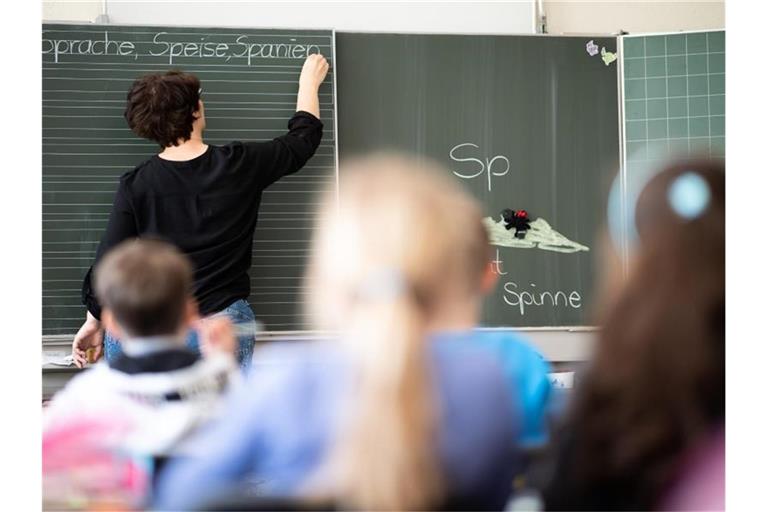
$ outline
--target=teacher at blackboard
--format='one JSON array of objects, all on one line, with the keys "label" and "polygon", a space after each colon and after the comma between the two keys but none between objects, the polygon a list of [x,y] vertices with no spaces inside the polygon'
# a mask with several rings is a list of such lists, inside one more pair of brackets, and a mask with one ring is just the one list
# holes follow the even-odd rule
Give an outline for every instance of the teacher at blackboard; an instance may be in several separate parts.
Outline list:
[{"label": "teacher at blackboard", "polygon": [[[194,292],[200,315],[205,316],[221,312],[240,322],[253,320],[254,316],[246,300],[250,292],[249,271],[254,231],[263,190],[281,178],[302,168],[319,146],[322,135],[318,90],[330,67],[324,57],[316,54],[307,58],[300,73],[296,112],[288,122],[288,133],[267,142],[234,142],[220,146],[206,144],[202,139],[205,126],[203,91],[196,76],[176,71],[145,76],[134,82],[128,93],[125,117],[133,133],[158,143],[162,150],[120,178],[106,230],[96,252],[94,267],[113,246],[124,240],[145,236],[160,237],[175,244],[190,258],[194,266]],[[91,266],[84,279],[81,296],[87,309],[86,320],[75,337],[72,351],[75,364],[80,368],[87,362],[86,351],[93,349],[97,358],[104,354],[109,362],[121,355],[120,341],[104,332],[100,320],[101,308],[94,292]],[[244,365],[250,361],[254,340],[252,336],[240,339],[238,359]],[[194,347],[197,337],[192,333],[186,342]]]}]

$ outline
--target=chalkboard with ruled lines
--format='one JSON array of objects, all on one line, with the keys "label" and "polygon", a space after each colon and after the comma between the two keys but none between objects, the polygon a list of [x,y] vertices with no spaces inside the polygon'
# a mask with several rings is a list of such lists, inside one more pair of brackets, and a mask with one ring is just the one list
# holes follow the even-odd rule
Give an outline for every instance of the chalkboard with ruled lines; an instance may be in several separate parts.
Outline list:
[{"label": "chalkboard with ruled lines", "polygon": [[325,126],[323,140],[316,154],[298,174],[284,178],[264,192],[258,224],[254,237],[251,306],[269,331],[302,330],[302,281],[318,191],[336,182],[333,35],[331,31],[282,29],[278,30],[43,24],[42,29],[43,109],[43,304],[43,335],[70,335],[76,332],[86,315],[80,299],[81,284],[106,225],[119,176],[159,151],[157,146],[132,134],[123,117],[126,95],[133,80],[142,75],[176,69],[196,74],[201,79],[207,119],[206,142],[217,145],[235,141],[264,141],[283,134],[295,109],[298,79],[303,62],[308,54],[321,53],[328,58],[332,69],[320,90],[321,116]]}]

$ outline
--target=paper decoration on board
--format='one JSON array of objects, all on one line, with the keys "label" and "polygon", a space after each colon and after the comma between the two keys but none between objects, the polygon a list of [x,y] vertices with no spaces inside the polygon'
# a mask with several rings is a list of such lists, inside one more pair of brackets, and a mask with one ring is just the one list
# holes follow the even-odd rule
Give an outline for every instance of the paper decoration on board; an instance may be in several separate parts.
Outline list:
[{"label": "paper decoration on board", "polygon": [[603,47],[598,51],[599,46],[594,43],[594,40],[589,40],[585,46],[586,52],[592,57],[596,56],[599,53],[602,59],[606,66],[617,60],[617,56],[616,53],[607,51],[605,47]]},{"label": "paper decoration on board", "polygon": [[514,230],[508,229],[503,215],[498,222],[490,217],[486,217],[482,220],[489,234],[490,243],[494,246],[528,249],[536,248],[549,251],[564,253],[573,253],[583,251],[589,251],[589,247],[570,240],[553,229],[547,221],[541,218],[530,221],[530,228],[526,233],[524,238],[516,238]]},{"label": "paper decoration on board", "polygon": [[610,65],[610,63],[611,63],[617,59],[616,53],[608,52],[606,50],[604,46],[601,50],[601,57],[606,66]]},{"label": "paper decoration on board", "polygon": [[587,53],[591,56],[596,56],[599,52],[599,47],[594,42],[594,40],[591,40],[586,43],[586,49]]}]

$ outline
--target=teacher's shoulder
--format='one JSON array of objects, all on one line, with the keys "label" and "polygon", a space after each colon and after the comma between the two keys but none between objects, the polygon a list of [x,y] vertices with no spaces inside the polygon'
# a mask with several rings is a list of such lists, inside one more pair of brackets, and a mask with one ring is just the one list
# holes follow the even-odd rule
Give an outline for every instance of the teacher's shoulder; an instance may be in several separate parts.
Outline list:
[{"label": "teacher's shoulder", "polygon": [[151,163],[155,156],[142,162],[130,170],[123,173],[119,178],[119,189],[128,192],[132,195],[137,191],[152,186],[152,182],[157,170]]},{"label": "teacher's shoulder", "polygon": [[244,141],[236,140],[224,145],[214,147],[221,154],[226,157],[237,157],[243,155],[246,149]]},{"label": "teacher's shoulder", "polygon": [[260,163],[261,158],[270,150],[270,145],[274,144],[273,140],[259,141],[246,141],[237,140],[218,146],[214,146],[214,159],[227,163],[223,164],[234,171],[243,168],[251,168],[253,164]]}]

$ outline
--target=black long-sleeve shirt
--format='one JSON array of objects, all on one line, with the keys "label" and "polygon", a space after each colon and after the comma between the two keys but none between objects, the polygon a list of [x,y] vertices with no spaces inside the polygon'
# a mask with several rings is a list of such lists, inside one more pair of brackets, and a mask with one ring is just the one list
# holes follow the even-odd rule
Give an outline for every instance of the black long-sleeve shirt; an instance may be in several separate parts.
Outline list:
[{"label": "black long-sleeve shirt", "polygon": [[82,291],[83,303],[96,318],[100,318],[101,310],[92,285],[92,269],[112,247],[127,239],[145,236],[159,237],[174,244],[190,258],[194,267],[194,292],[202,315],[220,311],[236,300],[247,298],[250,293],[249,269],[251,264],[251,251],[261,197],[264,189],[284,176],[298,171],[315,152],[321,141],[323,125],[319,119],[307,112],[299,111],[289,121],[287,134],[267,142],[235,142],[222,146],[209,145],[205,153],[191,160],[178,162],[165,160],[156,155],[121,177],[106,230],[97,250],[94,264],[85,275]]}]

